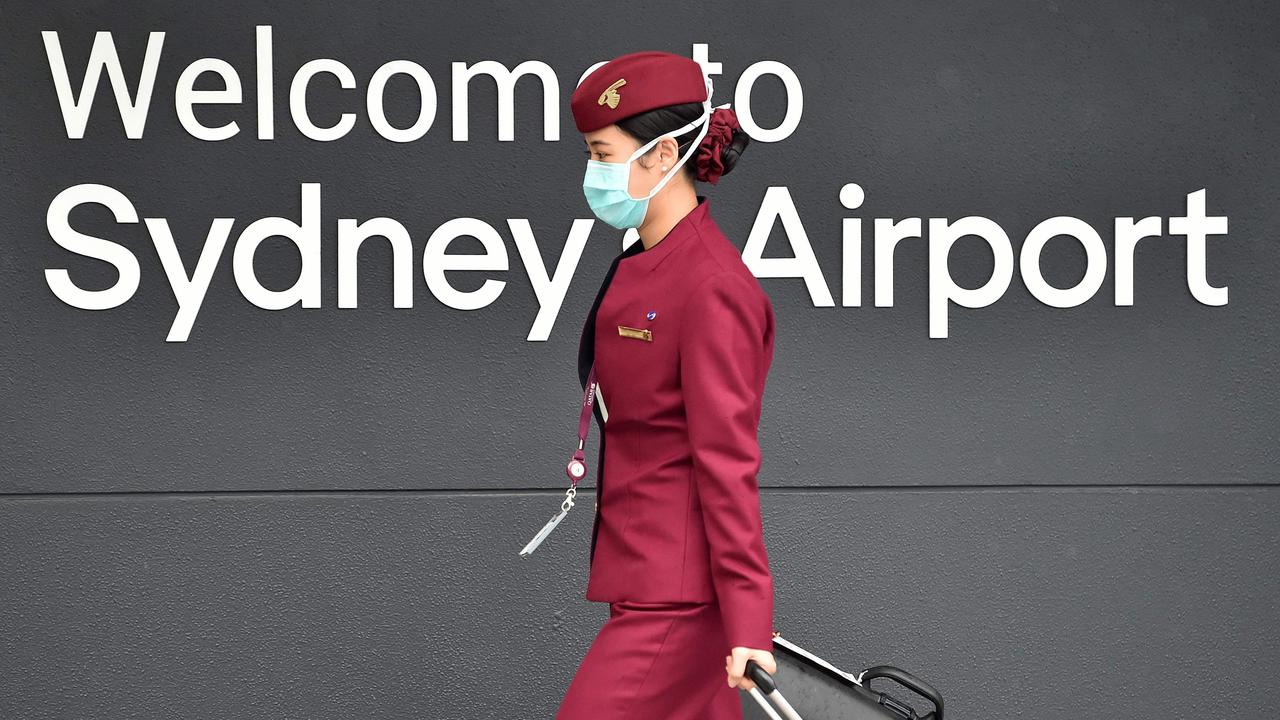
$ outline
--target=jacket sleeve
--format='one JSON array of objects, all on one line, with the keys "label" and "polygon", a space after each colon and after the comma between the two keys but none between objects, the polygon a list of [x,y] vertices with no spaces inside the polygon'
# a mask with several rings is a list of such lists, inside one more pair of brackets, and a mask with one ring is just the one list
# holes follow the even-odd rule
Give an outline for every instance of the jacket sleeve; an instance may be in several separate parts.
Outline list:
[{"label": "jacket sleeve", "polygon": [[757,435],[764,385],[773,350],[773,313],[767,297],[734,273],[722,272],[707,279],[694,290],[686,306],[680,332],[679,363],[693,463],[693,474],[709,545],[711,571],[729,647],[741,646],[772,651],[773,583],[763,538],[763,525],[756,477],[762,460]]}]

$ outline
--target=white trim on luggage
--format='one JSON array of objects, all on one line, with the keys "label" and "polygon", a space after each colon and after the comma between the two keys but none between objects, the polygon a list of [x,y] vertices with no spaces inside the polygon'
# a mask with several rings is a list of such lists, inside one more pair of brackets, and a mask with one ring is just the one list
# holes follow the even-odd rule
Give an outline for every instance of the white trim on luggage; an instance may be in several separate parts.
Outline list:
[{"label": "white trim on luggage", "polygon": [[802,648],[779,635],[773,638],[774,643],[782,644],[795,653],[802,655],[810,661],[814,663],[822,666],[861,685],[860,676],[855,676],[852,674],[835,667],[826,661],[810,653]]}]

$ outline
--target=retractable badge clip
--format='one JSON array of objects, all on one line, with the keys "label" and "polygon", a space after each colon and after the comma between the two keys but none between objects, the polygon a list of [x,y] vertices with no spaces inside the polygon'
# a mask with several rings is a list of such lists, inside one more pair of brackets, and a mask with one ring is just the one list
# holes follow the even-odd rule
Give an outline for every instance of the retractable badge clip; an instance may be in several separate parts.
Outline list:
[{"label": "retractable badge clip", "polygon": [[571,481],[571,486],[566,492],[566,496],[562,502],[560,510],[548,521],[519,553],[523,557],[529,556],[558,525],[574,505],[577,484],[586,474],[584,447],[589,425],[596,382],[593,364],[585,387],[578,432],[579,439],[577,447],[566,467],[566,473]]}]

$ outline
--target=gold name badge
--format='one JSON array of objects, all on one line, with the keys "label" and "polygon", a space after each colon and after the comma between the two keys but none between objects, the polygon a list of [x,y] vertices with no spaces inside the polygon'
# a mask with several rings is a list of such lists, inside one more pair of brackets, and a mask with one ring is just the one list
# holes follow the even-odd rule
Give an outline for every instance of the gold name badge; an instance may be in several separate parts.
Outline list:
[{"label": "gold name badge", "polygon": [[652,342],[652,334],[649,329],[629,327],[622,325],[618,325],[618,331],[621,336],[641,339],[647,341]]}]

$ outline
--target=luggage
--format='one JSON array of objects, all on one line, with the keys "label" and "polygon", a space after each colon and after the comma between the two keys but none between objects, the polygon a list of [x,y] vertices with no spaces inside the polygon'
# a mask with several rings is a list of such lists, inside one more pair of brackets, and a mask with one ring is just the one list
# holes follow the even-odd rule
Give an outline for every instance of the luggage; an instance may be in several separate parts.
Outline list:
[{"label": "luggage", "polygon": [[[943,720],[943,702],[936,690],[904,670],[886,664],[869,667],[856,676],[841,670],[784,638],[775,630],[773,640],[773,653],[778,667],[772,676],[754,661],[748,661],[746,673],[758,685],[749,692],[758,707],[744,701],[744,720]],[[935,707],[922,716],[909,704],[884,692],[872,689],[869,684],[873,678],[891,679],[928,699]],[[779,691],[779,684],[787,689],[786,697]]]}]

